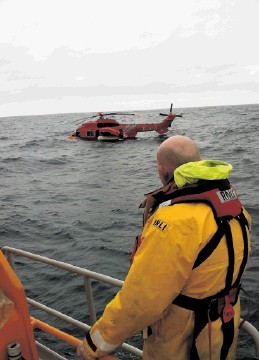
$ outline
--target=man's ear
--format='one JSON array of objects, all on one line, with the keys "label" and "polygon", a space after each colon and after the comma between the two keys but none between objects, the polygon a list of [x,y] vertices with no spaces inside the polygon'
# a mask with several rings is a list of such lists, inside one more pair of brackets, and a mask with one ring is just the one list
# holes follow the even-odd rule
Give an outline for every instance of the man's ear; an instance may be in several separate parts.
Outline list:
[{"label": "man's ear", "polygon": [[169,174],[167,171],[164,175],[164,178],[166,182],[167,183],[170,178]]},{"label": "man's ear", "polygon": [[161,180],[164,186],[166,184],[170,177],[170,175],[167,167],[162,165],[158,165],[158,170],[159,176]]}]

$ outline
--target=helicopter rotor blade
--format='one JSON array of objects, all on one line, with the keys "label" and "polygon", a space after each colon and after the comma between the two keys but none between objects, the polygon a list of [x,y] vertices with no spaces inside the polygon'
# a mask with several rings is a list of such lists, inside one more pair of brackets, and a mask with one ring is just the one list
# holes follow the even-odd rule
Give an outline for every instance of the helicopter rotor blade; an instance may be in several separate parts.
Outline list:
[{"label": "helicopter rotor blade", "polygon": [[87,117],[84,117],[76,120],[76,122],[80,121],[78,124],[78,126],[81,122],[82,119],[84,121],[86,120],[98,117],[100,117],[112,115],[136,115],[132,113],[104,113],[100,112],[95,115]]},{"label": "helicopter rotor blade", "polygon": [[99,115],[96,115],[88,117],[83,117],[75,120],[75,122],[79,122],[78,121],[90,119],[98,116]]},{"label": "helicopter rotor blade", "polygon": [[86,119],[94,118],[101,115],[99,114],[94,115],[89,117],[83,118]]},{"label": "helicopter rotor blade", "polygon": [[[183,116],[182,112],[181,114],[175,114],[175,117],[183,117]],[[168,114],[161,113],[158,115],[164,116],[168,116]]]},{"label": "helicopter rotor blade", "polygon": [[111,115],[134,115],[136,114],[128,113],[108,113],[104,114],[101,114],[106,116]]}]

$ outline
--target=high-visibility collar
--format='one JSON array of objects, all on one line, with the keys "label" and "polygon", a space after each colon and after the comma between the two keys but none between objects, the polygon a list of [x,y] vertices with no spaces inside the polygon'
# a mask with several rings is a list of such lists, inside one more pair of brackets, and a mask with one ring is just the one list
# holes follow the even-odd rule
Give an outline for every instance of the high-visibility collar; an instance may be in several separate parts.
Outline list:
[{"label": "high-visibility collar", "polygon": [[176,168],[174,172],[174,179],[176,184],[178,188],[182,188],[183,186],[197,183],[200,180],[220,180],[229,178],[229,176],[232,170],[232,165],[222,161],[218,160],[200,160],[202,161],[189,162],[182,165]]}]

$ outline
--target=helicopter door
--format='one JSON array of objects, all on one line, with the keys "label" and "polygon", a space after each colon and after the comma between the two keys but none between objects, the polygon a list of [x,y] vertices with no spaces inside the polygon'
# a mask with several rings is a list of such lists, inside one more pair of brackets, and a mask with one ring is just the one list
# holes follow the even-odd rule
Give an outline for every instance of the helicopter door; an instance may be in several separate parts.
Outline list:
[{"label": "helicopter door", "polygon": [[92,139],[90,138],[95,138],[94,132],[90,130],[87,130],[86,135],[86,137]]}]

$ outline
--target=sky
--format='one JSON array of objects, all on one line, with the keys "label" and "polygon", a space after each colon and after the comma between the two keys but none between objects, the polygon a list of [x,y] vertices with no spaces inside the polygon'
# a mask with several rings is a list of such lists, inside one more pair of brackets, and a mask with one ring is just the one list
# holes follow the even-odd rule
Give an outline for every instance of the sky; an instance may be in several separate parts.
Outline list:
[{"label": "sky", "polygon": [[259,52],[258,45],[259,23],[259,0],[60,0],[0,0],[0,116],[33,115],[60,113],[78,113],[85,112],[166,109],[173,103],[175,108],[259,103]]}]

